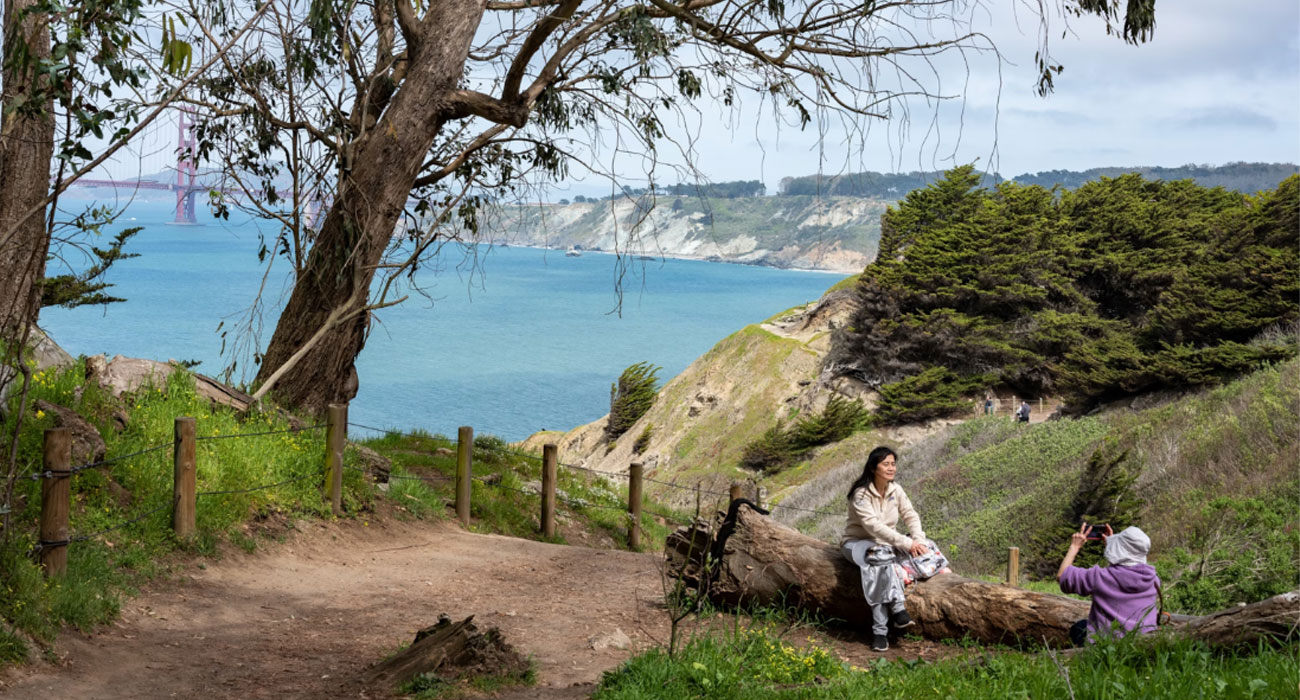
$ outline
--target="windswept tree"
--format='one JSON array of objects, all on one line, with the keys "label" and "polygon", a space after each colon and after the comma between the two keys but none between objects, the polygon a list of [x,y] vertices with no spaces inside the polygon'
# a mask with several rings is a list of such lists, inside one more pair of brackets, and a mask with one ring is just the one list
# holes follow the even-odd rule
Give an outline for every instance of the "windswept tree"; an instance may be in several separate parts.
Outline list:
[{"label": "windswept tree", "polygon": [[[907,114],[907,100],[938,100],[941,54],[996,50],[986,38],[970,30],[966,19],[976,3],[954,0],[889,2],[693,0],[452,0],[424,3],[407,0],[268,0],[256,40],[245,42],[191,98],[208,115],[200,130],[200,154],[227,167],[228,176],[271,183],[290,175],[292,188],[245,187],[256,204],[283,223],[283,233],[265,251],[294,259],[295,284],[260,363],[256,382],[283,402],[314,411],[356,395],[355,359],[366,342],[372,310],[403,299],[399,286],[448,241],[474,239],[490,202],[507,201],[530,183],[563,178],[574,168],[596,168],[593,152],[640,159],[652,181],[660,149],[691,150],[674,140],[668,124],[705,101],[727,107],[756,96],[798,129],[821,119],[872,120]],[[1147,39],[1154,25],[1152,0],[1064,0],[1060,12],[1101,16],[1114,34],[1134,44]],[[213,42],[238,20],[241,7],[222,5],[194,15],[194,25]],[[304,225],[296,201],[327,201],[327,211],[318,226]],[[1040,89],[1047,92],[1058,70],[1044,44],[1039,53]],[[301,187],[303,181],[318,182],[324,191]]]}]

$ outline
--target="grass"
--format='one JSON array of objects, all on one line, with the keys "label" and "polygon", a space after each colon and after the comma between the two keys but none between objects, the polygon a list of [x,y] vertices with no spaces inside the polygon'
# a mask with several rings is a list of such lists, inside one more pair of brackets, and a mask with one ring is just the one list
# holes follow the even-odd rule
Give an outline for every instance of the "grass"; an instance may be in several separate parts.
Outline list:
[{"label": "grass", "polygon": [[[244,530],[246,522],[278,515],[328,517],[330,513],[319,492],[324,455],[323,430],[284,432],[290,425],[277,413],[238,415],[198,397],[188,374],[178,370],[164,381],[117,399],[98,386],[84,383],[84,366],[80,361],[67,369],[36,372],[18,447],[19,474],[41,471],[43,431],[55,425],[55,415],[35,408],[36,399],[75,410],[96,427],[107,445],[107,464],[77,472],[71,483],[70,529],[74,540],[68,547],[68,567],[65,575],[46,580],[28,553],[36,546],[41,482],[21,478],[15,486],[11,527],[0,550],[0,617],[8,623],[0,629],[0,663],[17,660],[26,654],[25,638],[47,645],[63,625],[88,629],[117,617],[123,596],[130,595],[138,584],[165,569],[165,556],[180,549],[211,557],[223,539],[249,550],[257,544]],[[197,480],[199,492],[232,491],[290,480],[296,481],[253,493],[200,495],[197,508],[197,538],[181,543],[171,534],[172,450],[174,419],[185,415],[197,420]],[[368,509],[372,496],[360,473],[345,474],[345,501],[353,512]],[[8,421],[0,427],[9,434],[19,406],[17,396],[11,398]],[[246,433],[275,433],[233,439]],[[135,455],[154,446],[159,450]]]},{"label": "grass", "polygon": [[398,690],[399,694],[418,700],[456,700],[460,698],[490,696],[494,695],[505,689],[526,686],[536,685],[536,666],[530,662],[528,669],[523,674],[497,674],[479,675],[458,679],[444,679],[432,674],[421,675],[401,686]]},{"label": "grass", "polygon": [[744,627],[694,638],[671,658],[659,648],[638,656],[603,678],[592,700],[677,700],[753,700],[811,698],[1063,698],[1125,698],[1139,695],[1148,699],[1292,697],[1300,668],[1293,649],[1262,649],[1240,654],[1215,653],[1195,642],[1133,637],[1099,643],[1071,655],[1043,651],[1031,654],[975,652],[967,656],[935,662],[880,660],[863,669],[846,664],[810,640],[793,643],[775,634],[772,627]]},{"label": "grass", "polygon": [[[520,451],[493,435],[476,437],[472,461],[471,531],[547,541],[540,533],[541,455]],[[397,432],[359,442],[393,461],[388,496],[401,516],[423,519],[454,518],[456,465],[454,439],[425,433],[402,434]],[[621,480],[560,466],[557,472],[557,537],[549,541],[566,543],[564,523],[602,533],[618,544],[626,541],[628,524],[626,483]],[[647,499],[641,516],[642,550],[657,549],[676,521],[686,517],[664,505]],[[653,513],[670,515],[667,523]],[[436,456],[440,449],[446,456]]]}]

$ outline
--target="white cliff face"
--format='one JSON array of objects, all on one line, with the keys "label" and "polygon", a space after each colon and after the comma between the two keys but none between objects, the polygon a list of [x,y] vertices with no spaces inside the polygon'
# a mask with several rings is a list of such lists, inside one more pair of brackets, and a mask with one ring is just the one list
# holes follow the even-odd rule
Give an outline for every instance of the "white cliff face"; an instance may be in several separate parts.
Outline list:
[{"label": "white cliff face", "polygon": [[879,219],[886,203],[858,198],[764,197],[711,200],[661,197],[653,201],[625,199],[562,205],[542,203],[505,207],[487,231],[493,242],[554,248],[570,248],[616,252],[629,256],[674,257],[844,272],[859,272],[874,256],[879,236]]}]

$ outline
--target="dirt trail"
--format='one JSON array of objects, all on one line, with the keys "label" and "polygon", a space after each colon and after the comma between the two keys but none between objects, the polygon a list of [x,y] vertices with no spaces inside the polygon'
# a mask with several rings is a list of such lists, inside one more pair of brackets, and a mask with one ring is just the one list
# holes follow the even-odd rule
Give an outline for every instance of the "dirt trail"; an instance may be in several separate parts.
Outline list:
[{"label": "dirt trail", "polygon": [[[499,626],[506,640],[536,661],[538,686],[510,696],[520,698],[585,698],[602,672],[667,637],[667,618],[660,608],[662,589],[656,555],[590,549],[463,532],[453,526],[397,522],[303,522],[283,544],[269,543],[255,554],[234,553],[218,561],[192,561],[171,578],[151,584],[141,595],[125,603],[121,620],[88,636],[66,631],[57,644],[58,662],[14,671],[0,682],[0,697],[17,699],[264,698],[352,698],[385,696],[352,681],[358,672],[411,640],[416,629],[434,623],[442,612],[457,620],[472,614],[480,627]],[[633,641],[629,650],[592,650],[588,638],[620,629]]]}]

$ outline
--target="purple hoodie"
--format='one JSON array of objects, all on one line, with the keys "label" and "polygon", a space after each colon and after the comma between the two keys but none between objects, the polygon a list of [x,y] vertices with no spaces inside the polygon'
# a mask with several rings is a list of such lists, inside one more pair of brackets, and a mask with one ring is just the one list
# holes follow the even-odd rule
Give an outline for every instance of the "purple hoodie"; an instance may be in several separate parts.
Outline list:
[{"label": "purple hoodie", "polygon": [[1091,596],[1092,601],[1087,624],[1090,638],[1098,633],[1110,633],[1112,622],[1119,622],[1125,631],[1137,629],[1143,633],[1152,631],[1157,627],[1158,599],[1156,587],[1160,581],[1153,566],[1143,565],[1080,568],[1070,565],[1059,579],[1061,590],[1066,593]]}]

